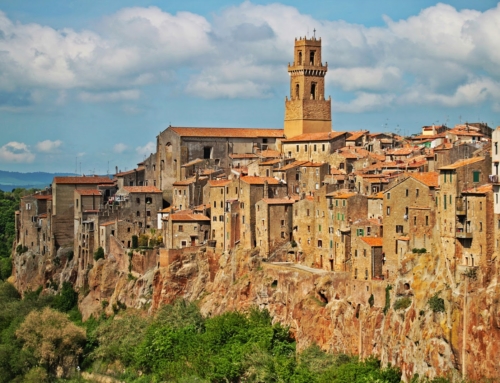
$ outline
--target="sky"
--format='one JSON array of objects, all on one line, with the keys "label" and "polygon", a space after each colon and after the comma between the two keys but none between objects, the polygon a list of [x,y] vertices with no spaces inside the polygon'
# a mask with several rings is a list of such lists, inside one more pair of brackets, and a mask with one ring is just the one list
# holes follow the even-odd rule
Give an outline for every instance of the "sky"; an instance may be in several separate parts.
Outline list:
[{"label": "sky", "polygon": [[486,122],[492,127],[500,126],[500,2],[453,0],[441,3],[435,1],[367,0],[266,1],[196,0],[172,1],[124,0],[91,1],[73,0],[0,0],[0,170],[66,172],[105,174],[132,168],[155,150],[156,135],[170,126],[283,128],[285,96],[289,94],[288,63],[293,60],[294,38],[315,35],[322,40],[322,59],[328,63],[325,97],[332,97],[332,128],[337,131],[369,130],[374,132],[387,131],[408,135],[420,132],[423,125]]}]

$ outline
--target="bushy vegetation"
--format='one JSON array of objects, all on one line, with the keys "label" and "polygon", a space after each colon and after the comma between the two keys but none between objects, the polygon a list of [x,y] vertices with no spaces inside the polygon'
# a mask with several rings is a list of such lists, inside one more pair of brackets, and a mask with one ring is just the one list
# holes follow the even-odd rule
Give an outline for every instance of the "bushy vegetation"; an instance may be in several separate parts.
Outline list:
[{"label": "bushy vegetation", "polygon": [[445,312],[445,304],[443,299],[439,297],[439,293],[435,293],[428,301],[428,303],[430,307],[433,312]]},{"label": "bushy vegetation", "polygon": [[392,284],[391,286],[390,284],[386,286],[385,291],[385,304],[383,309],[384,315],[387,314],[387,313],[390,308],[390,290],[392,290]]},{"label": "bushy vegetation", "polygon": [[[28,190],[24,189],[15,189],[11,192],[5,192],[0,190],[0,280],[5,280],[10,277],[12,270],[11,251],[15,236],[15,211],[19,209],[19,205],[21,197],[32,193],[36,190],[32,189]],[[16,249],[19,254],[28,250],[22,246]]]},{"label": "bushy vegetation", "polygon": [[407,297],[402,297],[404,298],[397,299],[394,304],[393,306],[394,310],[398,310],[402,309],[404,310],[410,307],[411,303],[412,303],[411,298]]},{"label": "bushy vegetation", "polygon": [[104,250],[103,248],[99,246],[97,250],[94,253],[94,260],[97,261],[100,259],[104,259],[105,253],[104,255]]}]

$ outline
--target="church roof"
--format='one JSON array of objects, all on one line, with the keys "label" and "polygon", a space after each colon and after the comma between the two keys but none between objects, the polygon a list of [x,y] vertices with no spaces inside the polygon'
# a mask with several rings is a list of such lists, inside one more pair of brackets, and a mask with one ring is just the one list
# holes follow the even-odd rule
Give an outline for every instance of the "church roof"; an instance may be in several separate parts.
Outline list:
[{"label": "church roof", "polygon": [[180,136],[187,137],[216,137],[225,138],[229,137],[234,138],[247,138],[264,137],[279,138],[283,137],[283,129],[273,129],[251,128],[220,128],[212,127],[214,128],[200,127],[168,127]]},{"label": "church roof", "polygon": [[321,141],[329,141],[331,140],[347,134],[347,132],[338,132],[330,131],[332,132],[310,133],[306,133],[296,136],[283,140],[283,142],[288,142]]}]

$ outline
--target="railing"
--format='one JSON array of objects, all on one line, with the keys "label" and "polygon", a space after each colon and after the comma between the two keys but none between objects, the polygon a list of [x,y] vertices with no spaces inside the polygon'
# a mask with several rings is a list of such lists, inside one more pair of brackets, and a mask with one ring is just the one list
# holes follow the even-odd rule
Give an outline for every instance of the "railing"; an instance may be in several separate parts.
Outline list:
[{"label": "railing", "polygon": [[473,235],[472,231],[464,231],[463,228],[457,228],[456,233],[456,238],[463,239],[472,239]]},{"label": "railing", "polygon": [[497,175],[489,175],[488,178],[489,183],[498,183],[499,181],[499,176]]}]

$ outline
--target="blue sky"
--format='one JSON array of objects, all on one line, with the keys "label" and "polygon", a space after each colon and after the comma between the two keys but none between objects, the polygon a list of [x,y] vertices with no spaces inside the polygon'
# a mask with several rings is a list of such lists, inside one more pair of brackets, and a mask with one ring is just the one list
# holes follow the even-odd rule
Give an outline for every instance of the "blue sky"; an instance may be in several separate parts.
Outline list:
[{"label": "blue sky", "polygon": [[422,125],[446,123],[450,126],[467,121],[483,121],[494,127],[500,125],[500,54],[497,46],[500,33],[500,7],[496,1],[451,1],[444,3],[429,1],[358,0],[273,2],[267,1],[154,1],[1,0],[0,10],[0,169],[4,170],[99,173],[113,172],[115,165],[123,170],[132,168],[155,148],[155,136],[170,124],[179,126],[264,127],[282,128],[284,99],[289,91],[287,64],[292,58],[294,37],[312,35],[314,29],[323,42],[323,60],[329,64],[326,95],[332,95],[332,121],[334,130],[398,131],[402,134],[417,133]]}]

